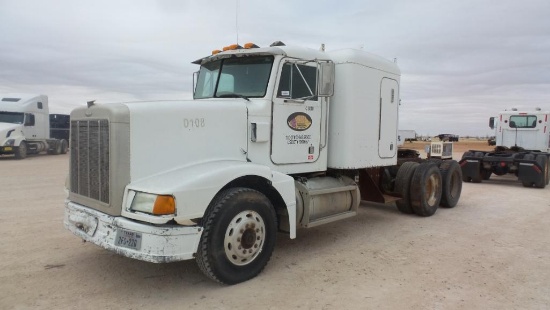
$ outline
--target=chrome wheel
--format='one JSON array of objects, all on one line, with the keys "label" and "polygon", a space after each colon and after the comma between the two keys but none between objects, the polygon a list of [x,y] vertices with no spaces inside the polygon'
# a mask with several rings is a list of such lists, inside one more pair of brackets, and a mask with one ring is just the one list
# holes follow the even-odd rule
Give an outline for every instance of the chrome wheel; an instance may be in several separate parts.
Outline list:
[{"label": "chrome wheel", "polygon": [[233,218],[228,226],[225,234],[224,243],[225,253],[228,259],[235,265],[242,266],[249,264],[255,259],[262,250],[265,238],[265,224],[263,219],[257,212],[251,211],[242,211]]}]

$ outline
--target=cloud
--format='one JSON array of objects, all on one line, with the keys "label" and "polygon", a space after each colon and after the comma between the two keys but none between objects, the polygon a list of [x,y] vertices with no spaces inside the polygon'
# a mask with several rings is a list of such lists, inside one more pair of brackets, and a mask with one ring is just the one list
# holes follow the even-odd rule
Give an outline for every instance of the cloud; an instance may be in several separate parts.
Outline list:
[{"label": "cloud", "polygon": [[402,72],[400,128],[435,134],[442,132],[473,135],[490,133],[486,119],[501,110],[512,106],[529,108],[540,107],[550,110],[550,20],[546,16],[550,9],[550,2],[545,0],[505,1],[403,1],[254,1],[250,0],[228,1],[215,0],[206,2],[169,0],[144,2],[99,0],[87,3],[65,0],[52,1],[6,0],[0,3],[0,90],[49,94],[52,108],[65,111],[88,100],[116,101],[191,98],[192,73],[199,68],[191,62],[239,39],[239,43],[252,42],[265,46],[280,39],[288,45],[300,45],[317,49],[324,42],[329,51],[346,47],[362,48],[388,59],[396,58]]}]

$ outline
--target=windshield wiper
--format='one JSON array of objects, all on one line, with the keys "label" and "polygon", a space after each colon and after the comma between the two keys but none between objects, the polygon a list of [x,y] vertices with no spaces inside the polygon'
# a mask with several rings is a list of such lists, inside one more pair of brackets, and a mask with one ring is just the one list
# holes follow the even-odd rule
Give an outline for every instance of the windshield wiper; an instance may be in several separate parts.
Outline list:
[{"label": "windshield wiper", "polygon": [[242,98],[248,101],[250,101],[251,100],[247,97],[243,95],[234,93],[226,93],[216,96],[219,98]]}]

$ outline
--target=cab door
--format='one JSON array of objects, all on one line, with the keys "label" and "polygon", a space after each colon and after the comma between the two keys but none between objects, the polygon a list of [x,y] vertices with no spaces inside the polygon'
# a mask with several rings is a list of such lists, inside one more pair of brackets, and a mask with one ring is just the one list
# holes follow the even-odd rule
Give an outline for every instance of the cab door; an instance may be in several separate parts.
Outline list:
[{"label": "cab door", "polygon": [[272,130],[271,161],[276,164],[290,164],[314,162],[318,159],[321,133],[321,105],[317,94],[318,64],[314,62],[305,63],[288,60],[281,62],[279,69],[280,77],[276,87],[276,93],[273,100],[272,115]]},{"label": "cab door", "polygon": [[398,121],[397,117],[398,113],[399,93],[398,84],[396,80],[387,78],[383,78],[381,82],[380,103],[379,135],[379,141],[378,149],[380,158],[391,158],[395,157],[397,150],[397,126]]}]

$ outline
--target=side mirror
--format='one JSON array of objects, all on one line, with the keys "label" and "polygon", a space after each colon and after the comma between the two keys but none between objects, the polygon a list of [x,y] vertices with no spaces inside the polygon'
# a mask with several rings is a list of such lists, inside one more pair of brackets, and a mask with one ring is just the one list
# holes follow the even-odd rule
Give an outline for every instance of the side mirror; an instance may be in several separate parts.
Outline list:
[{"label": "side mirror", "polygon": [[319,82],[318,89],[319,89],[318,96],[321,97],[329,97],[333,95],[334,91],[334,83],[335,67],[333,62],[320,62]]},{"label": "side mirror", "polygon": [[490,117],[489,122],[489,127],[492,129],[494,129],[494,117]]}]

